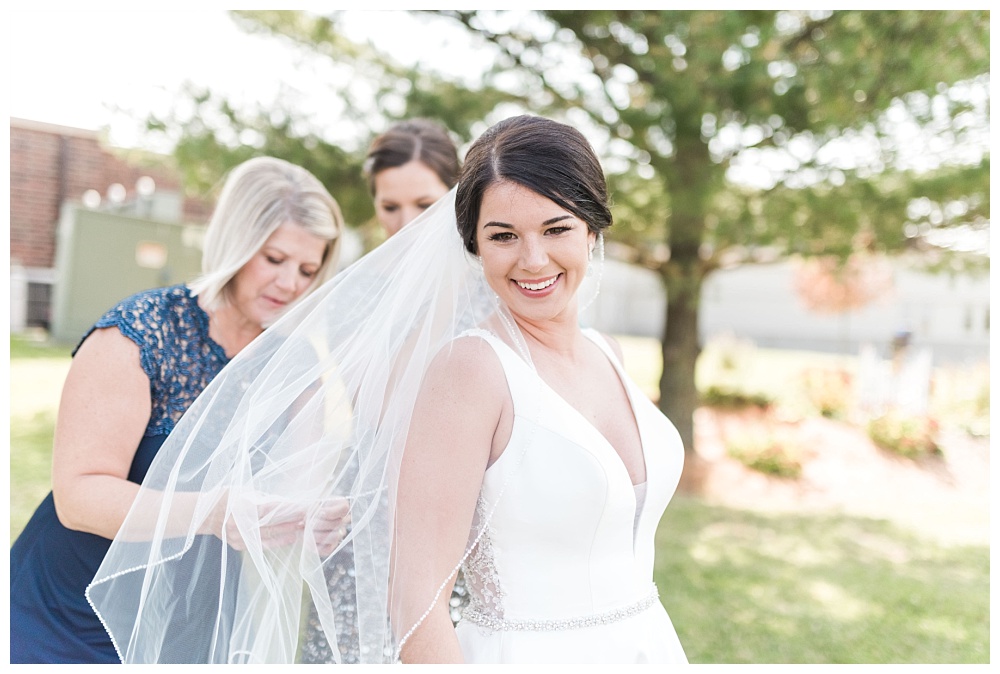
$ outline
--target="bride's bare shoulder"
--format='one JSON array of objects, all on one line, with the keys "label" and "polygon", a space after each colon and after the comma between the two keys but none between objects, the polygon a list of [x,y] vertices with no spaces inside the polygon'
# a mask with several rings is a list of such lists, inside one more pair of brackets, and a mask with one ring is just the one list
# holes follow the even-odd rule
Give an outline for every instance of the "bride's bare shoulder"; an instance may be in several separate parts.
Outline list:
[{"label": "bride's bare shoulder", "polygon": [[428,369],[426,380],[428,384],[446,384],[455,393],[461,395],[473,395],[481,400],[483,396],[492,397],[506,392],[506,380],[502,365],[496,352],[486,336],[478,331],[473,331],[449,342],[436,355]]}]

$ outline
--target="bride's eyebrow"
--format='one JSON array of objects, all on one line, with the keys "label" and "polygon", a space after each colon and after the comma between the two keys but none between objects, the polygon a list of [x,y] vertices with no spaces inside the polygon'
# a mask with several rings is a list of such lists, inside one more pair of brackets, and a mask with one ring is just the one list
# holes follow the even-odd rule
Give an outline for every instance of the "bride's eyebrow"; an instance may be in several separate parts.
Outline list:
[{"label": "bride's eyebrow", "polygon": [[[563,220],[572,218],[573,216],[569,214],[564,214],[549,219],[541,223],[541,226],[548,226]],[[490,221],[483,225],[484,228],[494,226],[509,229],[514,229],[513,225],[507,223],[496,221]]]},{"label": "bride's eyebrow", "polygon": [[574,216],[567,214],[557,216],[546,221],[542,223],[542,226],[547,226],[555,223],[565,219],[571,218]]}]

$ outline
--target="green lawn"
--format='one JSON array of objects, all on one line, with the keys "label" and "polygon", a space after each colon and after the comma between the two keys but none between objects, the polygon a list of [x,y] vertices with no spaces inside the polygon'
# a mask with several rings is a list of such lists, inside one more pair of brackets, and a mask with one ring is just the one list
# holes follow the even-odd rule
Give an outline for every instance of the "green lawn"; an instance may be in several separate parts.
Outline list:
[{"label": "green lawn", "polygon": [[[655,576],[662,598],[692,663],[989,663],[989,547],[943,547],[916,537],[884,521],[838,515],[766,515],[708,505],[693,497],[674,498],[660,525]],[[68,349],[52,349],[11,339],[11,542],[49,489],[52,432],[59,393],[68,365]],[[643,389],[655,388],[659,364],[659,346],[649,340],[622,338],[628,367]],[[837,358],[767,352],[762,366],[755,355],[753,371],[769,373],[766,382],[794,382],[796,368],[804,364],[838,365]],[[711,378],[712,359],[699,364],[699,377]],[[746,373],[738,368],[725,374],[736,380]],[[762,379],[740,378],[748,386]]]},{"label": "green lawn", "polygon": [[38,504],[50,489],[52,437],[59,397],[70,361],[68,347],[44,345],[15,337],[10,338],[10,388],[10,529],[11,543],[16,538]]},{"label": "green lawn", "polygon": [[655,580],[691,663],[986,663],[990,662],[989,547],[942,547],[920,539],[884,521],[844,516],[771,516],[707,505],[693,498],[676,497],[665,513],[658,534]]}]

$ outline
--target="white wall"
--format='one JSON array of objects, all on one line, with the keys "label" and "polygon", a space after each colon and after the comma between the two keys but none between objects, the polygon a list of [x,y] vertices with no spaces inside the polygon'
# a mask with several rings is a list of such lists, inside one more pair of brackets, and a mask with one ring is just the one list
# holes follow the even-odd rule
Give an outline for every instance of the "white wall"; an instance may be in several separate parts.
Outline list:
[{"label": "white wall", "polygon": [[[870,343],[881,351],[887,347],[896,331],[910,330],[913,345],[931,347],[935,361],[978,361],[989,357],[989,280],[987,276],[932,274],[911,270],[899,261],[893,264],[893,290],[885,297],[860,310],[837,315],[824,315],[809,310],[794,290],[794,266],[791,261],[765,265],[752,265],[712,273],[703,287],[699,329],[703,343],[727,332],[753,341],[760,346],[857,354],[861,344]],[[611,333],[661,337],[665,303],[659,278],[653,271],[607,260],[598,297],[582,315],[583,323]],[[586,287],[581,289],[581,303],[590,295]]]}]

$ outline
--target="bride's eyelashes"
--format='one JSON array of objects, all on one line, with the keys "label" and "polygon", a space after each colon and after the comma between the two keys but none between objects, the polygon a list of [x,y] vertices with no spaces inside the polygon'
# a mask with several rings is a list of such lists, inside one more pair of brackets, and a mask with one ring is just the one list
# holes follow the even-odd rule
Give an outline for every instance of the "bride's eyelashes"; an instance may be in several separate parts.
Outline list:
[{"label": "bride's eyelashes", "polygon": [[[509,241],[515,239],[516,235],[511,232],[497,232],[489,235],[488,240],[493,241]],[[546,229],[544,233],[549,236],[557,236],[573,230],[573,226],[559,226]]]}]

